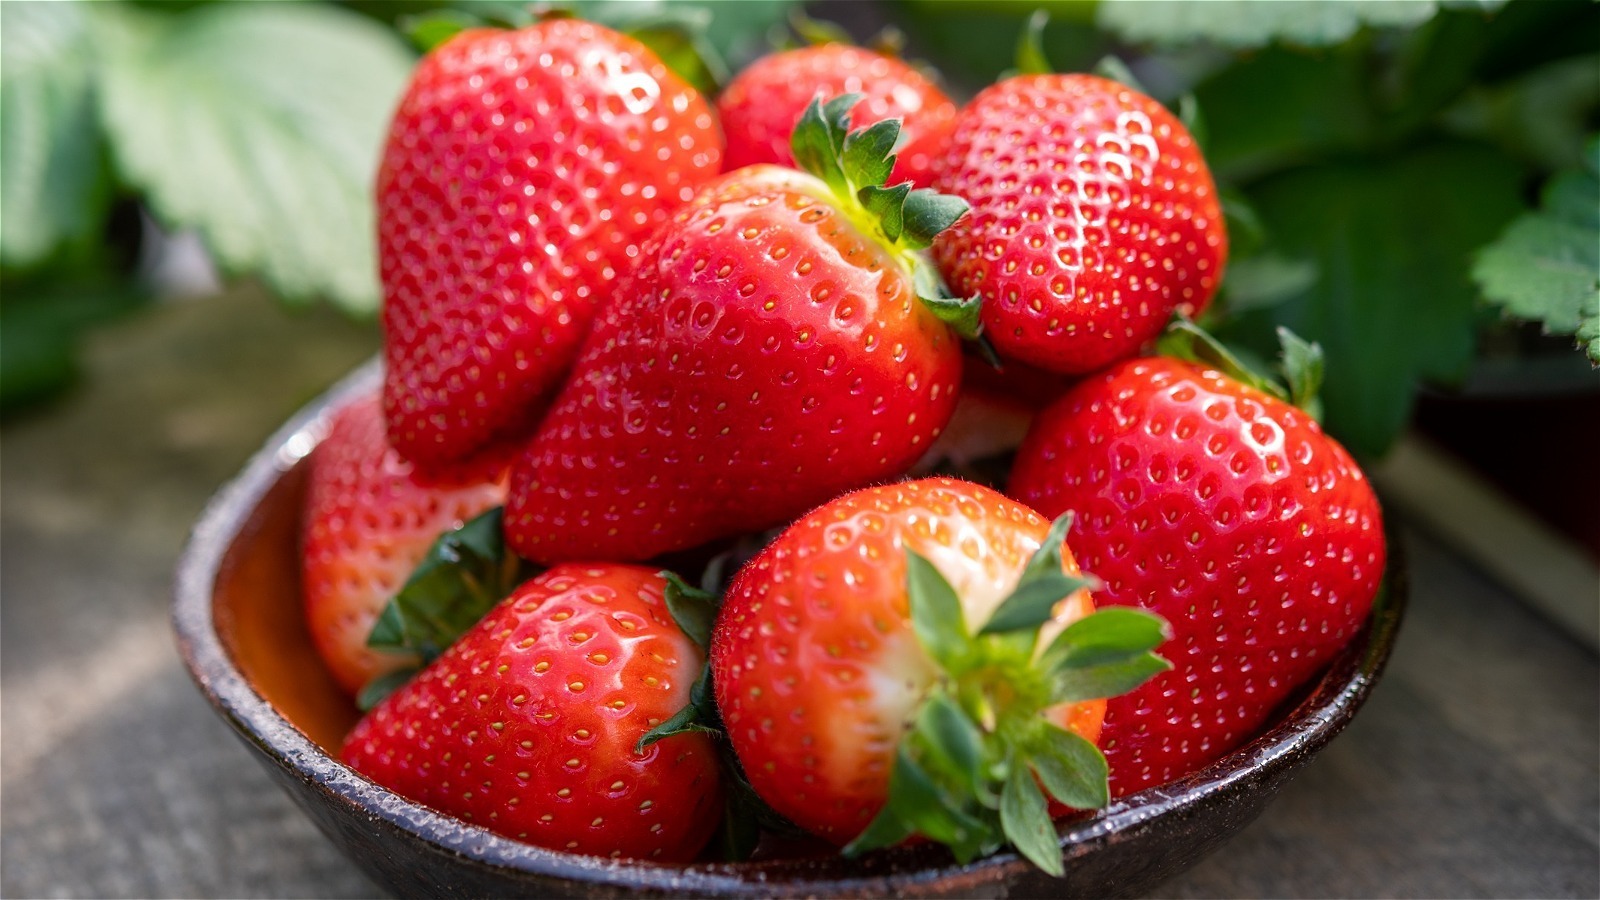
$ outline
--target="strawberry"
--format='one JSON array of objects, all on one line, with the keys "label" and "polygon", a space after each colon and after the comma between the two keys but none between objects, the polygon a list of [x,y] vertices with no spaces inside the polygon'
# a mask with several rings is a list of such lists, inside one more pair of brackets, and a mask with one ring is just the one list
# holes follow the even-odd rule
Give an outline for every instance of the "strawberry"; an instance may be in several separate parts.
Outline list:
[{"label": "strawberry", "polygon": [[737,573],[714,625],[711,653],[712,683],[728,737],[753,789],[781,814],[852,853],[899,842],[914,834],[947,843],[962,860],[1011,842],[1042,867],[1060,874],[1061,858],[1036,776],[1064,807],[1096,807],[1107,801],[1104,761],[1094,747],[1105,696],[1136,685],[1167,664],[1147,651],[1161,639],[1160,622],[1122,610],[1097,614],[1064,540],[1068,519],[1052,524],[992,490],[959,480],[937,478],[861,490],[824,505],[791,526]]},{"label": "strawberry", "polygon": [[975,305],[937,297],[937,279],[919,251],[965,208],[963,203],[906,185],[883,189],[898,126],[892,119],[846,135],[855,95],[822,103],[814,100],[794,134],[796,154],[816,175],[770,166],[746,167],[711,184],[653,238],[599,320],[570,378],[524,454],[514,464],[506,521],[508,542],[524,556],[542,563],[587,558],[638,559],[781,523],[853,487],[902,474],[931,443],[951,414],[960,377],[961,349],[951,322],[972,329]]},{"label": "strawberry", "polygon": [[1125,362],[1082,382],[1038,418],[1018,455],[1008,493],[1046,514],[1077,513],[1074,545],[1084,565],[1102,580],[1101,603],[1148,608],[1172,623],[1174,670],[1108,705],[1103,741],[1114,794],[1125,794],[1193,772],[1251,738],[1276,706],[1314,675],[1360,629],[1373,601],[1387,559],[1381,512],[1369,483],[1356,463],[1308,414],[1261,389],[1204,366],[1165,357]]},{"label": "strawberry", "polygon": [[863,96],[851,114],[859,127],[900,117],[905,144],[886,183],[910,182],[924,188],[932,181],[932,162],[948,137],[958,111],[953,101],[921,71],[895,57],[843,43],[829,43],[770,54],[754,62],[731,81],[717,99],[717,109],[727,141],[725,171],[765,162],[794,168],[797,164],[789,143],[796,122],[812,99],[856,92]]},{"label": "strawberry", "polygon": [[388,446],[378,396],[374,394],[359,397],[333,413],[328,433],[311,456],[302,541],[302,581],[306,618],[312,641],[338,683],[352,695],[376,677],[415,661],[407,657],[379,653],[367,648],[367,637],[382,608],[400,589],[440,532],[452,529],[505,499],[503,467],[490,464],[423,475]]},{"label": "strawberry", "polygon": [[458,459],[493,441],[531,429],[543,398],[569,368],[596,309],[648,233],[721,169],[721,139],[707,103],[642,44],[590,22],[556,19],[515,31],[476,29],[459,34],[421,60],[394,117],[377,180],[380,272],[384,291],[385,407],[392,443],[408,458],[427,465]]},{"label": "strawberry", "polygon": [[1195,312],[1207,305],[1222,278],[1228,243],[1216,189],[1201,153],[1182,123],[1157,102],[1116,82],[1090,75],[1031,74],[1012,77],[984,90],[959,114],[945,155],[936,168],[935,186],[969,201],[972,214],[938,239],[934,250],[942,273],[956,293],[982,296],[984,331],[1000,354],[1058,373],[1088,373],[1133,354],[1158,334],[1177,308]]},{"label": "strawberry", "polygon": [[722,790],[715,748],[705,734],[676,735],[639,748],[642,737],[684,705],[705,657],[669,616],[664,597],[667,580],[654,570],[624,565],[561,565],[523,584],[411,681],[388,696],[354,727],[340,757],[360,773],[408,798],[509,837],[551,848],[592,855],[683,862],[694,858],[710,836],[720,815]]}]

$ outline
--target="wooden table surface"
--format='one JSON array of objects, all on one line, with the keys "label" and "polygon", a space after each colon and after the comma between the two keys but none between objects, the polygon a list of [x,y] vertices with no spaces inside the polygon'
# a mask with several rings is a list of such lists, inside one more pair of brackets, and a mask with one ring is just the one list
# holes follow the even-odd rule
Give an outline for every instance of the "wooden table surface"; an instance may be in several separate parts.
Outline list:
[{"label": "wooden table surface", "polygon": [[[247,287],[222,298],[165,306],[96,334],[88,343],[86,384],[61,405],[7,424],[0,434],[0,598],[0,893],[7,897],[361,897],[377,892],[281,793],[194,688],[178,659],[167,621],[171,566],[189,525],[209,495],[287,415],[375,349],[375,334],[323,312],[287,314]],[[1600,676],[1595,655],[1419,528],[1404,526],[1415,594],[1388,674],[1351,728],[1292,782],[1259,821],[1157,894],[1187,897],[1300,897],[1600,896]]]}]

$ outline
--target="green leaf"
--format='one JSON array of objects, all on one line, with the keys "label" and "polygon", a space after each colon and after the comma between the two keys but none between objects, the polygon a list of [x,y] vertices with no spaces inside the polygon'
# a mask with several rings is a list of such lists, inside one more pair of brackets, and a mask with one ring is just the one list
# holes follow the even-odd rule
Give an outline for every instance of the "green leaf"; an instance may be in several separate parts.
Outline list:
[{"label": "green leaf", "polygon": [[1109,803],[1108,766],[1103,755],[1095,745],[1081,736],[1042,719],[1038,728],[1030,737],[1031,764],[1047,792],[1060,803],[1079,809],[1097,809]]},{"label": "green leaf", "polygon": [[1433,17],[1440,5],[1432,0],[1300,0],[1294,3],[1265,3],[1252,0],[1210,0],[1206,3],[1144,2],[1137,0],[1101,0],[1097,10],[1097,23],[1126,41],[1178,46],[1202,41],[1233,48],[1257,48],[1278,41],[1306,46],[1327,46],[1345,41],[1363,27],[1383,28],[1415,26]]},{"label": "green leaf", "polygon": [[1120,606],[1109,606],[1100,609],[1072,623],[1059,634],[1044,655],[1045,663],[1053,668],[1081,668],[1126,661],[1156,648],[1170,637],[1170,628],[1164,619],[1144,610]]},{"label": "green leaf", "polygon": [[324,296],[352,311],[371,312],[378,302],[371,187],[387,123],[414,61],[395,35],[366,18],[331,5],[251,3],[198,6],[177,15],[147,14],[122,39],[105,47],[104,122],[113,139],[118,169],[129,183],[146,193],[159,218],[171,227],[197,229],[220,265],[233,272],[257,272],[286,299]]},{"label": "green leaf", "polygon": [[1039,9],[1030,15],[1018,41],[1015,53],[1015,67],[1018,73],[1026,75],[1051,74],[1056,71],[1048,59],[1043,46],[1043,34],[1049,19],[1049,13],[1043,9]]},{"label": "green leaf", "polygon": [[789,25],[798,36],[809,45],[818,46],[834,43],[850,45],[855,42],[848,31],[833,22],[812,18],[805,13],[803,6],[797,5],[791,8],[788,18]]},{"label": "green leaf", "polygon": [[16,3],[6,5],[4,27],[0,34],[0,186],[0,263],[11,268],[31,266],[48,258],[63,244],[95,239],[105,218],[110,194],[103,145],[95,112],[95,44],[91,20],[100,13],[97,5],[84,3]]},{"label": "green leaf", "polygon": [[1061,666],[1055,669],[1051,699],[1053,703],[1074,703],[1089,700],[1119,696],[1135,689],[1153,677],[1171,669],[1173,664],[1156,654],[1145,652],[1123,660],[1079,667]]},{"label": "green leaf", "polygon": [[935,691],[925,701],[914,722],[910,739],[915,742],[927,767],[960,786],[965,796],[976,797],[980,803],[993,798],[986,781],[983,732],[965,711],[943,691]]},{"label": "green leaf", "polygon": [[901,241],[902,245],[915,250],[929,247],[936,236],[951,226],[968,211],[969,206],[962,198],[953,195],[941,194],[934,190],[925,188],[911,191],[906,199],[903,212],[904,226],[904,235]]},{"label": "green leaf", "polygon": [[1318,274],[1315,265],[1307,260],[1286,258],[1276,254],[1265,254],[1229,261],[1224,286],[1227,307],[1230,312],[1237,313],[1273,306],[1307,290],[1316,283]]},{"label": "green leaf", "polygon": [[963,338],[976,341],[982,334],[981,316],[982,302],[981,295],[976,294],[967,298],[953,298],[919,292],[918,298],[933,314]]},{"label": "green leaf", "polygon": [[1600,259],[1600,147],[1600,139],[1589,144],[1585,170],[1560,173],[1546,186],[1541,211],[1522,214],[1493,243],[1479,251],[1471,273],[1485,297],[1513,317],[1540,322],[1547,333],[1573,334],[1595,364],[1600,360]]},{"label": "green leaf", "polygon": [[1466,277],[1472,252],[1492,239],[1518,211],[1521,171],[1501,154],[1473,145],[1446,144],[1421,147],[1381,161],[1344,161],[1308,167],[1266,180],[1250,193],[1278,248],[1289,257],[1311,260],[1319,275],[1314,285],[1280,305],[1241,315],[1224,330],[1224,338],[1240,341],[1265,359],[1277,354],[1276,326],[1283,325],[1324,347],[1328,374],[1322,392],[1327,430],[1360,456],[1380,456],[1407,423],[1417,382],[1452,382],[1463,376],[1476,346],[1476,292]]},{"label": "green leaf", "polygon": [[503,508],[497,506],[437,538],[401,590],[383,609],[369,636],[367,645],[376,649],[415,653],[426,663],[436,657],[530,575],[522,561],[507,549],[502,534]]},{"label": "green leaf", "polygon": [[1015,589],[999,605],[979,633],[984,635],[1037,629],[1051,618],[1056,603],[1078,590],[1093,585],[1092,580],[1066,574],[1063,570],[1063,545],[1073,520],[1073,513],[1069,510],[1054,521],[1038,549],[1029,559]]},{"label": "green leaf", "polygon": [[1001,798],[1000,815],[1004,834],[1022,855],[1043,870],[1058,877],[1064,874],[1062,855],[1045,799],[1028,767],[1019,760],[1013,760],[1010,774],[1005,783]]},{"label": "green leaf", "polygon": [[710,666],[706,665],[692,687],[688,703],[673,715],[641,736],[635,747],[635,752],[641,752],[647,747],[665,738],[684,733],[704,733],[714,735],[723,734],[713,695]]},{"label": "green leaf", "polygon": [[706,36],[713,19],[712,11],[706,7],[685,5],[651,6],[624,4],[610,8],[609,14],[603,17],[605,24],[638,40],[655,52],[665,65],[707,97],[714,97],[732,75],[722,55]]},{"label": "green leaf", "polygon": [[1305,341],[1288,329],[1280,326],[1277,331],[1282,347],[1281,368],[1289,388],[1290,403],[1313,414],[1320,421],[1320,413],[1313,411],[1325,374],[1325,358],[1321,347],[1317,343]]},{"label": "green leaf", "polygon": [[[897,843],[910,833],[916,833],[947,846],[963,864],[993,846],[990,827],[962,809],[959,801],[943,789],[913,757],[907,741],[902,741],[898,749],[891,774],[885,807],[863,833],[842,850],[845,855],[850,856]],[[891,843],[881,843],[887,838],[894,838]]]},{"label": "green leaf", "polygon": [[911,623],[924,650],[946,671],[957,672],[963,668],[970,642],[961,604],[952,586],[931,562],[913,550],[906,549],[908,595]]},{"label": "green leaf", "polygon": [[895,160],[893,150],[900,134],[901,124],[900,119],[887,119],[849,133],[843,143],[841,153],[841,166],[849,184],[861,186],[861,190],[882,185],[890,174]]},{"label": "green leaf", "polygon": [[712,629],[720,604],[720,598],[715,594],[689,584],[673,572],[664,570],[658,574],[665,580],[664,599],[669,611],[678,627],[701,649],[709,649]]},{"label": "green leaf", "polygon": [[49,269],[28,282],[0,276],[0,392],[0,412],[7,415],[49,398],[70,385],[78,377],[78,348],[83,332],[142,307],[150,300],[143,290],[125,280],[95,273],[48,276],[56,273]]},{"label": "green leaf", "polygon": [[912,189],[911,182],[902,182],[891,187],[885,187],[870,185],[860,188],[857,195],[864,208],[879,220],[879,226],[885,237],[892,241],[899,241],[903,233],[903,213],[905,202]]},{"label": "green leaf", "polygon": [[362,712],[370,711],[392,693],[411,680],[421,669],[417,667],[407,666],[374,678],[361,688],[356,699],[357,706]]},{"label": "green leaf", "polygon": [[859,93],[847,93],[825,101],[820,96],[813,99],[802,113],[791,135],[791,150],[801,168],[823,180],[836,194],[849,195],[850,187],[843,168],[841,154],[850,123],[849,112],[863,95]]},{"label": "green leaf", "polygon": [[425,53],[433,50],[465,30],[482,27],[486,24],[480,17],[461,9],[438,9],[420,15],[404,16],[397,21],[397,27],[418,50]]}]

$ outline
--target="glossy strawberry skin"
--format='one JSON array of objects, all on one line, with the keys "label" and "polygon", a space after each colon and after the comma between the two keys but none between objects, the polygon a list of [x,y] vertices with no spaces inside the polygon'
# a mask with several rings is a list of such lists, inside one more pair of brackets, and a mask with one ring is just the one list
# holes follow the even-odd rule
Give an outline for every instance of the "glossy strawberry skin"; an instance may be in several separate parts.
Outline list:
[{"label": "glossy strawberry skin", "polygon": [[1089,373],[1133,354],[1158,334],[1179,307],[1195,313],[1206,305],[1222,279],[1228,244],[1216,189],[1200,151],[1182,124],[1157,102],[1110,80],[1088,75],[1022,75],[1001,82],[980,93],[959,115],[934,186],[968,200],[972,213],[935,242],[940,270],[957,295],[981,294],[986,332],[1001,354],[1057,373]]},{"label": "glossy strawberry skin", "polygon": [[398,794],[503,835],[546,847],[590,855],[682,862],[692,859],[709,838],[721,812],[721,784],[715,748],[704,734],[673,735],[635,753],[635,745],[646,732],[684,707],[704,656],[673,622],[663,601],[664,580],[654,569],[604,564],[559,566],[523,584],[425,670],[363,717],[348,737],[340,755],[348,765]]},{"label": "glossy strawberry skin", "polygon": [[1112,795],[1130,793],[1195,771],[1253,736],[1277,704],[1318,672],[1363,625],[1387,561],[1381,511],[1367,479],[1349,455],[1304,412],[1210,370],[1169,359],[1137,359],[1087,379],[1039,417],[1019,453],[1008,493],[1046,515],[1077,512],[1072,541],[1082,566],[1105,583],[1096,596],[1100,603],[1141,606],[1166,618],[1175,632],[1162,651],[1176,666],[1130,694],[1109,700],[1102,746],[1111,768]]},{"label": "glossy strawberry skin", "polygon": [[956,336],[919,301],[902,262],[830,204],[823,183],[798,171],[762,166],[743,169],[712,184],[655,237],[635,272],[600,317],[570,380],[513,470],[506,520],[507,541],[520,555],[543,563],[579,558],[640,559],[781,523],[845,491],[903,473],[937,437],[954,408],[962,357]]},{"label": "glossy strawberry skin", "polygon": [[[919,645],[909,622],[905,553],[907,547],[928,557],[957,590],[970,629],[984,622],[1016,583],[1025,564],[1047,533],[1050,524],[1032,511],[988,489],[955,479],[935,478],[865,489],[835,500],[799,520],[742,569],[730,587],[713,633],[711,660],[717,702],[730,740],[754,789],[779,812],[813,833],[841,845],[856,836],[884,804],[896,746],[908,719],[938,671]],[[1106,701],[1096,700],[1052,708],[1051,719],[1094,741]],[[1068,598],[1056,620],[1063,625],[1091,612],[1094,604],[1085,590]],[[1064,558],[1068,572],[1077,572],[1069,551]]]},{"label": "glossy strawberry skin", "polygon": [[905,140],[887,184],[911,181],[919,188],[931,185],[933,164],[948,138],[958,110],[953,101],[926,75],[899,59],[847,44],[830,43],[774,53],[757,60],[731,81],[717,99],[717,111],[727,139],[725,171],[761,163],[793,167],[797,166],[789,141],[795,124],[808,103],[819,94],[829,98],[849,93],[864,94],[852,111],[853,126],[862,127],[890,118],[901,118]]},{"label": "glossy strawberry skin", "polygon": [[374,394],[359,397],[333,414],[328,433],[311,455],[302,541],[302,583],[306,618],[312,642],[340,686],[353,696],[372,678],[411,663],[409,657],[370,650],[365,643],[379,612],[405,583],[437,536],[505,500],[504,465],[486,461],[441,472],[420,473],[387,444],[379,398]]},{"label": "glossy strawberry skin", "polygon": [[392,443],[408,458],[429,466],[461,458],[495,439],[527,432],[537,419],[541,401],[567,370],[601,300],[648,234],[721,168],[721,139],[707,103],[640,43],[599,26],[574,20],[552,20],[516,31],[470,30],[436,49],[421,61],[393,120],[377,181],[378,237],[386,357],[385,406]]}]

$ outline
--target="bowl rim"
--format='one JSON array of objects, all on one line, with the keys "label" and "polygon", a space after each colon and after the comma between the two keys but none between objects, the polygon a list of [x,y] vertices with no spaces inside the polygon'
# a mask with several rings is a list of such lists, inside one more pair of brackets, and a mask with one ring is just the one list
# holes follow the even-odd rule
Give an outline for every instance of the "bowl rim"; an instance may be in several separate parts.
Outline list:
[{"label": "bowl rim", "polygon": [[[375,357],[351,372],[277,428],[234,479],[217,490],[197,520],[177,561],[171,618],[183,662],[207,700],[242,737],[302,781],[318,787],[358,815],[383,820],[449,852],[497,870],[611,887],[694,895],[766,894],[782,889],[786,881],[767,877],[802,860],[674,865],[643,860],[598,858],[540,847],[501,836],[413,802],[365,778],[316,745],[254,689],[227,653],[215,628],[213,592],[224,558],[269,490],[324,437],[332,411],[380,383],[381,359]],[[1191,807],[1246,780],[1276,776],[1317,751],[1341,731],[1368,696],[1387,662],[1406,603],[1403,560],[1391,533],[1389,567],[1365,628],[1334,658],[1320,680],[1274,727],[1207,767],[1188,776],[1120,798],[1092,814],[1058,823],[1059,845],[1071,857]],[[1011,850],[962,864],[953,861],[916,869],[872,866],[855,875],[797,879],[808,891],[831,895],[914,889],[915,885],[953,877],[967,883],[1011,879],[1032,866]]]}]

